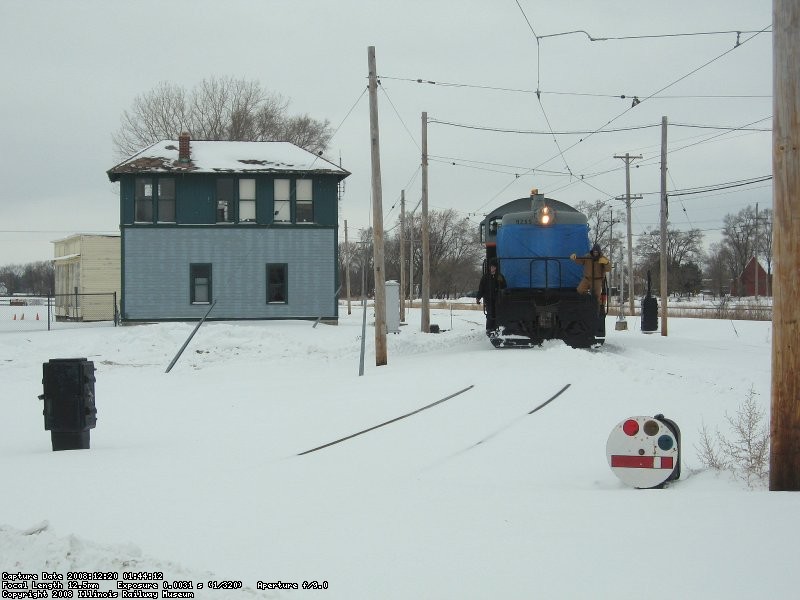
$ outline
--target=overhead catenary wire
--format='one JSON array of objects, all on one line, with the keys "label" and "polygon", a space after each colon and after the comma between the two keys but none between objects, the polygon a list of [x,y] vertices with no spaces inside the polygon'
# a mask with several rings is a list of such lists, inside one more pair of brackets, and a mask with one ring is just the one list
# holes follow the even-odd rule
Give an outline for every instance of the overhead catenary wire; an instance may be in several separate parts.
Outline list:
[{"label": "overhead catenary wire", "polygon": [[[642,102],[650,99],[710,65],[747,43],[761,33],[765,32],[771,26],[767,26],[754,34],[743,41],[739,42],[732,48],[722,53],[711,59],[645,97],[634,103],[615,117],[614,117],[605,124],[570,146],[562,152],[567,152],[581,143],[600,132],[604,130],[610,125],[632,110]],[[539,165],[541,167],[560,155],[556,155],[551,157]],[[525,13],[517,0],[517,4],[522,12]],[[534,32],[532,26],[530,31]],[[526,15],[526,21],[528,20]]]},{"label": "overhead catenary wire", "polygon": [[[609,133],[659,127],[659,123],[621,127],[612,127],[613,123],[633,109],[635,105],[645,100],[657,98],[770,98],[770,95],[747,94],[743,95],[710,94],[702,95],[666,95],[665,91],[724,57],[740,46],[747,43],[760,34],[771,30],[769,26],[759,30],[754,29],[737,31],[737,45],[706,61],[648,95],[635,96],[638,101],[598,128],[570,131],[563,131],[553,128],[544,110],[543,114],[548,122],[548,130],[528,130],[461,123],[444,119],[431,118],[428,122],[447,126],[462,127],[507,133],[516,133],[532,135],[578,135],[582,138],[566,148],[557,143],[557,153],[535,166],[522,169],[509,165],[510,171],[503,171],[502,165],[479,161],[455,160],[444,157],[431,157],[435,161],[447,162],[453,166],[496,172],[513,178],[500,190],[473,212],[479,211],[503,193],[520,178],[538,172],[544,175],[544,165],[556,158],[562,158],[567,168],[567,172],[549,170],[551,175],[575,178],[566,185],[584,184],[605,195],[604,191],[586,182],[588,178],[617,170],[613,169],[590,174],[580,174],[569,161],[568,152],[577,145],[600,133]],[[536,93],[541,105],[541,95],[549,92],[542,90],[538,72],[541,61],[537,51],[537,85],[535,90],[487,85],[477,85],[465,83],[382,76],[386,79],[448,87],[471,88],[513,93]],[[673,148],[670,152],[680,151],[687,148],[707,143],[734,132],[770,132],[769,128],[751,127],[759,121],[755,121],[749,126],[734,126],[710,124],[670,123],[670,127],[675,127],[716,130],[717,134],[680,148]],[[517,0],[517,5],[537,43],[537,50],[541,49],[540,39],[532,23]],[[553,91],[553,93],[631,98],[630,94],[619,95]],[[715,31],[711,32],[695,32],[696,35],[715,35],[731,32]],[[646,37],[676,37],[690,34],[669,34],[660,36],[641,36]],[[634,39],[640,36],[617,36],[621,39]],[[501,169],[491,169],[495,166],[501,166]]]},{"label": "overhead catenary wire", "polygon": [[[429,123],[468,129],[501,133],[507,133],[525,135],[559,135],[563,136],[574,135],[605,134],[625,132],[647,129],[660,128],[661,123],[653,123],[598,130],[585,129],[571,130],[529,130],[514,128],[462,123],[429,117]],[[707,129],[726,131],[740,131],[771,132],[772,128],[753,128],[748,125],[742,126],[677,123],[669,123],[668,127]],[[772,117],[771,116],[754,121],[752,125]]]},{"label": "overhead catenary wire", "polygon": [[388,94],[384,86],[381,85],[379,80],[379,87],[383,92],[392,108],[395,114],[417,149],[421,152],[421,148],[414,137],[406,124],[400,115],[397,109]]},{"label": "overhead catenary wire", "polygon": [[[445,88],[460,88],[532,95],[538,94],[543,96],[550,95],[619,99],[630,101],[634,98],[638,98],[639,94],[631,93],[615,93],[585,92],[541,89],[537,90],[532,89],[458,82],[438,81],[426,78],[401,77],[397,76],[381,75],[380,78],[384,80],[427,85]],[[772,94],[690,94],[664,95],[656,94],[651,99],[667,100],[686,99],[772,99]]]},{"label": "overhead catenary wire", "polygon": [[623,36],[611,36],[597,37],[593,36],[584,30],[573,30],[569,31],[542,35],[537,37],[541,39],[576,34],[585,34],[590,42],[605,41],[616,41],[633,40],[700,36],[723,35],[737,34],[737,39],[736,46],[740,45],[740,38],[741,34],[760,33],[764,30],[731,30],[700,32],[669,33],[667,34],[646,34]]}]

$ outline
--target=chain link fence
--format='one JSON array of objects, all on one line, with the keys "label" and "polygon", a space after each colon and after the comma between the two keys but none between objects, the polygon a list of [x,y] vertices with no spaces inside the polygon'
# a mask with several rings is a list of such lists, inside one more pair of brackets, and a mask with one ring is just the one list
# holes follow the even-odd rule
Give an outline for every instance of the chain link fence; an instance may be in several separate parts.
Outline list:
[{"label": "chain link fence", "polygon": [[0,332],[17,331],[66,329],[82,326],[98,326],[119,325],[119,316],[116,291],[107,293],[89,293],[53,294],[45,296],[27,295],[16,295],[8,297],[0,297]]}]

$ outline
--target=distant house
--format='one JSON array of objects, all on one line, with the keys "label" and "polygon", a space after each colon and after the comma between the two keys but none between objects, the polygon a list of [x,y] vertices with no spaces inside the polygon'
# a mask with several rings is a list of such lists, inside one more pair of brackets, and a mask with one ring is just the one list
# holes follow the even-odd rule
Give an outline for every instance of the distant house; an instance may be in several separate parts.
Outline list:
[{"label": "distant house", "polygon": [[755,257],[751,257],[744,269],[737,278],[732,281],[731,286],[731,294],[738,296],[756,296],[756,280],[758,284],[758,296],[772,296],[772,275],[767,273]]},{"label": "distant house", "polygon": [[56,320],[74,320],[93,321],[114,319],[121,293],[120,260],[120,235],[98,235],[76,234],[54,242],[55,310]]},{"label": "distant house", "polygon": [[122,246],[122,289],[121,316],[123,321],[200,319],[216,301],[209,319],[338,319],[338,183],[350,173],[335,164],[287,142],[192,141],[183,133],[178,141],[159,141],[107,171],[110,181],[120,183],[120,223]]}]

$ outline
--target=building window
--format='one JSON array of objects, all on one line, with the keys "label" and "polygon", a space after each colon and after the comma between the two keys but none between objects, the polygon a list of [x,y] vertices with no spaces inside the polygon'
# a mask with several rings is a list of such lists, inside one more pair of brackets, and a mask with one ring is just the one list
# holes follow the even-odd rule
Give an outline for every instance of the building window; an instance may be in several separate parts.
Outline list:
[{"label": "building window", "polygon": [[198,263],[190,265],[190,298],[192,304],[207,304],[211,302],[212,294],[212,266],[208,263]]},{"label": "building window", "polygon": [[273,220],[276,222],[291,222],[290,203],[290,179],[274,179],[274,211]]},{"label": "building window", "polygon": [[234,183],[233,179],[225,178],[216,180],[216,223],[229,223],[233,220],[232,215]]},{"label": "building window", "polygon": [[288,304],[288,265],[285,263],[274,263],[266,265],[267,277],[267,303],[271,303]]},{"label": "building window", "polygon": [[172,178],[158,178],[158,222],[176,222],[175,201],[175,180]]},{"label": "building window", "polygon": [[308,179],[300,179],[296,181],[296,223],[307,222],[313,222],[314,218],[313,207],[312,180]]},{"label": "building window", "polygon": [[256,222],[256,184],[255,179],[239,179],[239,222]]},{"label": "building window", "polygon": [[135,178],[135,222],[153,222],[153,182],[152,178]]}]

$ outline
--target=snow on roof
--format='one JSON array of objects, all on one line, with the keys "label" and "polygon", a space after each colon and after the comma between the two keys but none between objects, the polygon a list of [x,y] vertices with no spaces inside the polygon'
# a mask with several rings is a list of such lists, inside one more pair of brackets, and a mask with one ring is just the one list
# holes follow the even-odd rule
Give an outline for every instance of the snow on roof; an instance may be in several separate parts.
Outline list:
[{"label": "snow on roof", "polygon": [[154,144],[115,166],[107,172],[110,181],[117,181],[122,173],[295,173],[337,175],[341,179],[349,176],[349,172],[325,159],[288,142],[201,141],[197,140],[190,141],[190,157],[188,162],[179,162],[179,142],[175,140],[164,140]]},{"label": "snow on roof", "polygon": [[80,253],[76,253],[74,254],[59,256],[54,258],[53,261],[64,261],[76,258],[78,258],[82,255]]}]

